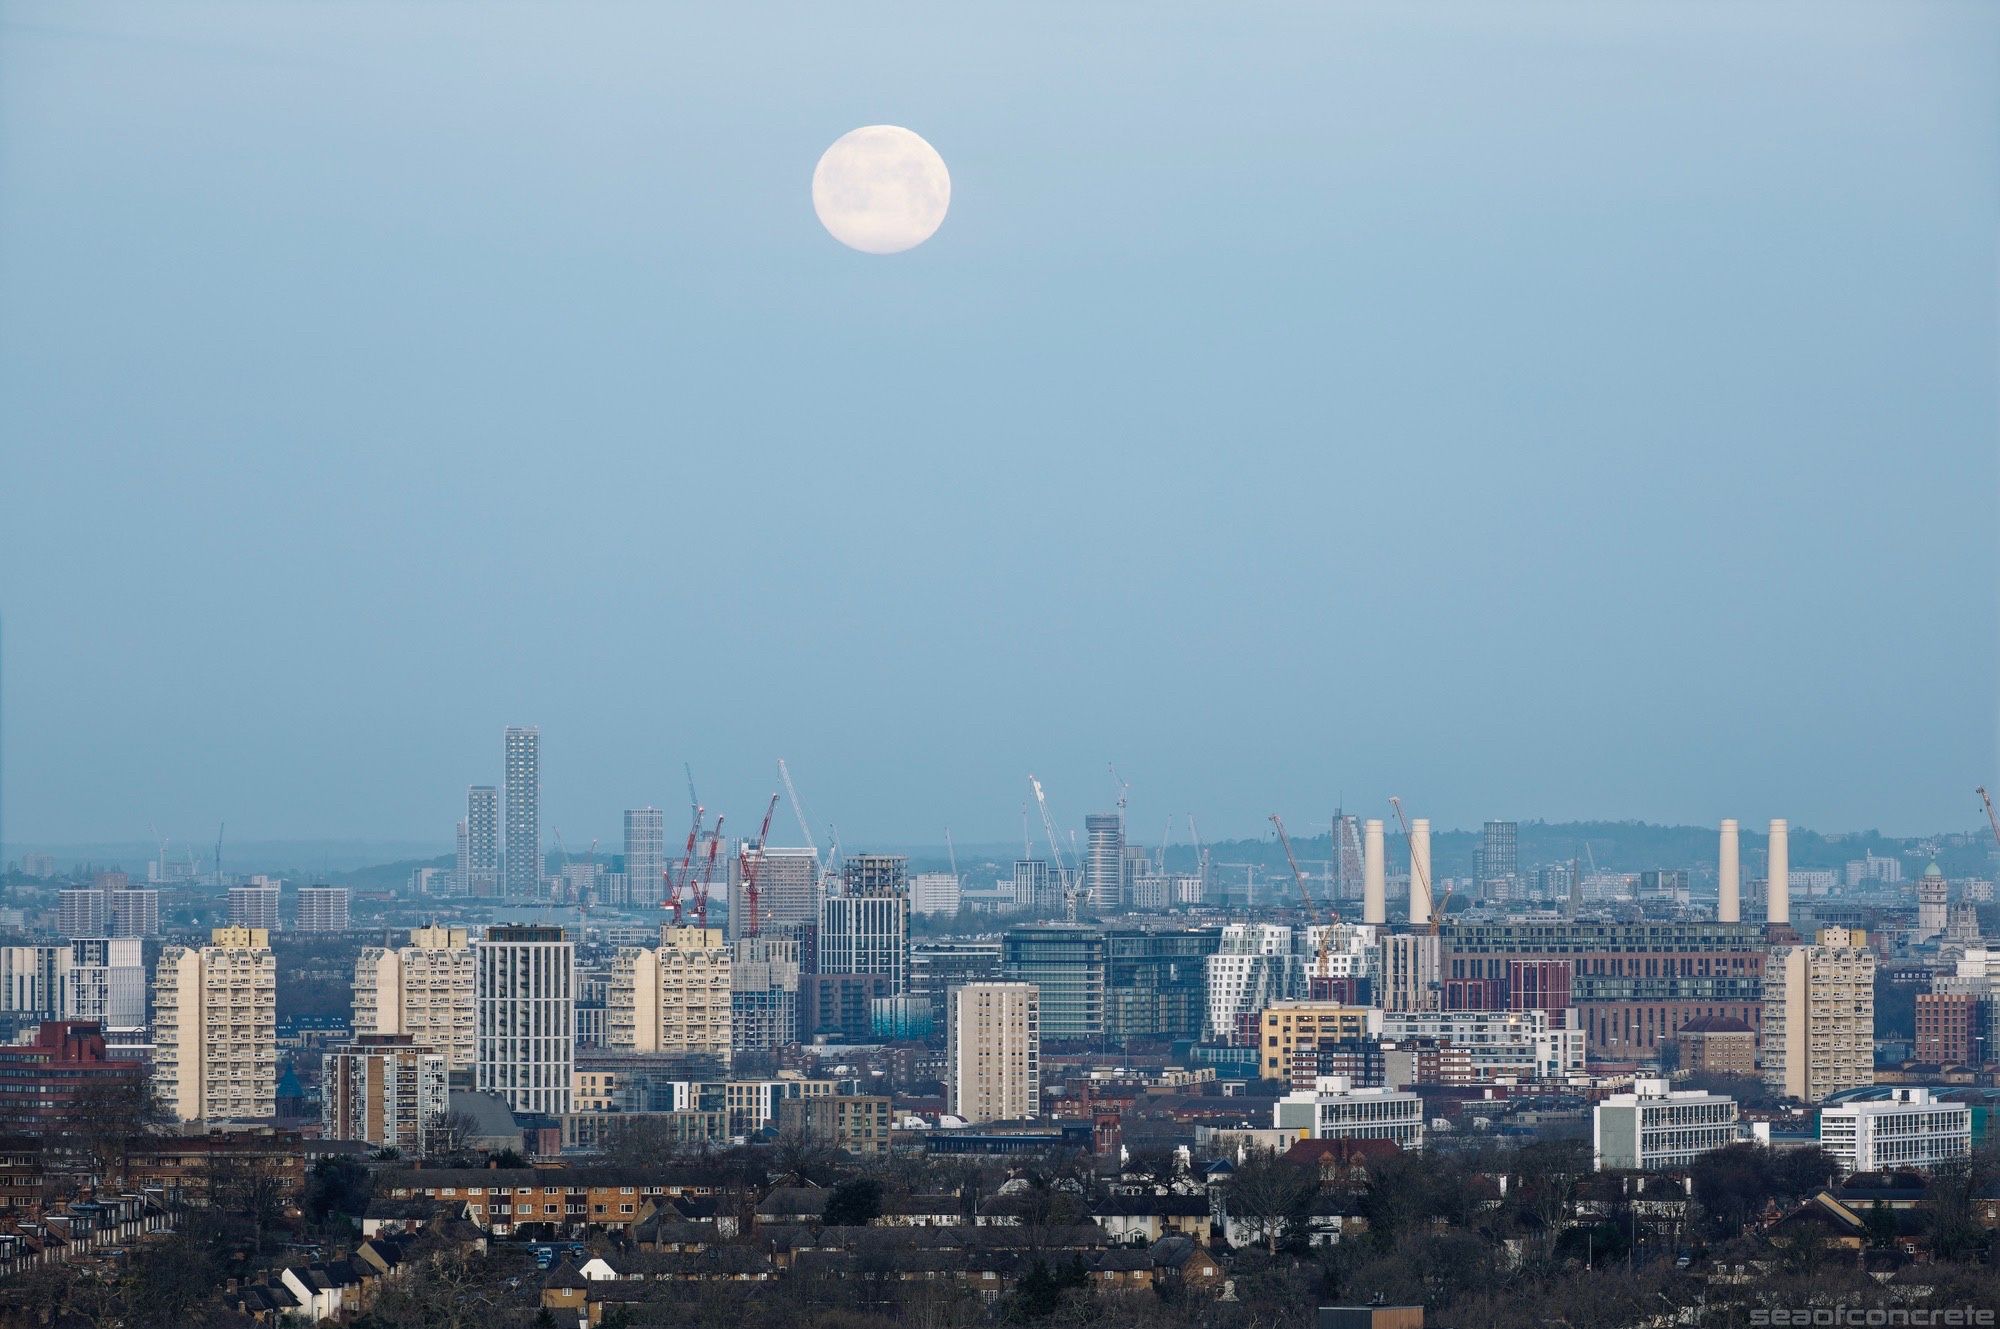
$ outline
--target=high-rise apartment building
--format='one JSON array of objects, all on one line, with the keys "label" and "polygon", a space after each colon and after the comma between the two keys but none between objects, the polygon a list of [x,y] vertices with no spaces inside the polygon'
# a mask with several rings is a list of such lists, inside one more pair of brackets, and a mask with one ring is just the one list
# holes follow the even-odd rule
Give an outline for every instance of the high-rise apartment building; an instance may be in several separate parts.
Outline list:
[{"label": "high-rise apartment building", "polygon": [[843,867],[844,893],[821,900],[816,941],[816,972],[823,974],[876,975],[890,978],[890,995],[901,994],[907,988],[909,953],[909,901],[903,890],[905,859],[899,856],[861,855],[848,859]]},{"label": "high-rise apartment building", "polygon": [[1135,1038],[1198,1038],[1202,1034],[1206,1013],[1206,959],[1220,948],[1221,929],[1109,929],[1105,934],[1104,1035],[1119,1042]]},{"label": "high-rise apartment building", "polygon": [[110,937],[148,939],[158,937],[160,933],[159,890],[150,888],[128,888],[109,891]]},{"label": "high-rise apartment building", "polygon": [[69,944],[44,943],[0,947],[0,1011],[49,1019],[57,1019],[71,956]]},{"label": "high-rise apartment building", "polygon": [[1075,924],[1053,923],[1010,928],[1002,940],[1002,972],[1008,981],[1031,984],[1037,990],[1041,1034],[1051,1040],[1091,1040],[1103,1036],[1106,995],[1106,933],[1099,928]]},{"label": "high-rise apartment building", "polygon": [[1499,892],[1505,897],[1519,879],[1518,846],[1518,824],[1511,821],[1487,821],[1484,825],[1480,859],[1479,877],[1490,893]]},{"label": "high-rise apartment building", "polygon": [[394,1148],[413,1158],[426,1155],[432,1130],[447,1111],[447,1059],[439,1051],[403,1035],[358,1034],[350,1043],[329,1050],[323,1056],[322,1119],[324,1134],[329,1139],[365,1141],[379,1148]]},{"label": "high-rise apartment building", "polygon": [[[753,847],[746,847],[743,856],[745,870],[749,860],[757,860],[758,916],[757,934],[797,934],[815,927],[818,913],[820,872],[816,849],[768,846],[760,852]],[[728,937],[733,941],[747,934],[750,911],[746,892],[747,871],[733,871],[728,882]]]},{"label": "high-rise apartment building", "polygon": [[155,976],[155,1084],[162,1106],[184,1121],[269,1117],[275,1112],[276,1068],[276,970],[267,930],[227,926],[213,931],[210,945],[200,947],[168,946],[161,953]]},{"label": "high-rise apartment building", "polygon": [[570,1110],[574,1048],[576,978],[573,946],[560,926],[493,926],[475,949],[475,1088],[503,1096],[514,1111],[560,1114]]},{"label": "high-rise apartment building", "polygon": [[950,873],[920,873],[911,878],[910,889],[911,911],[919,915],[952,915],[958,912],[962,899],[960,878]]},{"label": "high-rise apartment building", "polygon": [[58,933],[65,938],[109,936],[109,892],[94,887],[64,889],[59,892],[58,917]]},{"label": "high-rise apartment building", "polygon": [[1821,930],[1813,944],[1774,947],[1766,973],[1761,1041],[1763,1078],[1776,1091],[1812,1105],[1841,1090],[1873,1085],[1874,989],[1875,958],[1866,945],[1866,932],[1831,927]]},{"label": "high-rise apartment building", "polygon": [[1061,907],[1060,891],[1049,861],[1038,859],[1015,860],[1013,868],[1013,903],[1017,909],[1045,913],[1053,912]]},{"label": "high-rise apartment building", "polygon": [[947,1083],[950,1112],[969,1122],[1027,1119],[1040,1114],[1039,1050],[1039,992],[1031,982],[969,983],[949,991],[947,1027]]},{"label": "high-rise apartment building", "polygon": [[730,1038],[735,1053],[764,1053],[799,1040],[801,976],[801,946],[796,934],[760,932],[759,936],[738,938],[733,944],[730,972]]},{"label": "high-rise apartment building", "polygon": [[263,876],[255,876],[247,884],[231,887],[229,891],[227,918],[229,927],[274,932],[279,930],[280,887],[277,882]]},{"label": "high-rise apartment building", "polygon": [[727,1066],[733,1051],[731,1024],[732,999],[731,954],[720,928],[663,926],[659,948],[621,948],[614,957],[607,1004],[607,1046],[642,1052],[688,1053],[715,1056]]},{"label": "high-rise apartment building", "polygon": [[68,964],[61,981],[61,1019],[94,1020],[106,1030],[135,1030],[145,1025],[145,976],[142,940],[135,938],[81,938],[70,941]]},{"label": "high-rise apartment building", "polygon": [[349,892],[346,887],[320,886],[300,887],[297,904],[297,930],[303,932],[346,932],[349,927]]},{"label": "high-rise apartment building", "polygon": [[1125,865],[1123,816],[1115,814],[1087,814],[1085,821],[1088,844],[1085,871],[1084,889],[1089,907],[1099,913],[1116,911],[1123,902]]},{"label": "high-rise apartment building", "polygon": [[447,1070],[470,1070],[476,1061],[475,980],[474,955],[466,929],[434,926],[412,929],[408,944],[402,948],[365,947],[357,958],[354,985],[354,1028],[357,1035],[409,1035],[415,1043],[437,1050],[446,1060]]},{"label": "high-rise apartment building", "polygon": [[505,729],[505,820],[504,895],[511,899],[534,899],[541,894],[542,863],[540,845],[539,796],[539,729],[516,726]]},{"label": "high-rise apartment building", "polygon": [[1273,924],[1237,923],[1223,927],[1216,952],[1205,960],[1208,1006],[1205,1029],[1210,1038],[1231,1040],[1245,1046],[1255,1043],[1257,1013],[1272,1002],[1305,995],[1306,964],[1291,927]]},{"label": "high-rise apartment building", "polygon": [[464,830],[458,868],[461,892],[472,897],[484,898],[500,895],[501,851],[501,796],[496,786],[474,785],[467,790],[467,815],[463,823]]},{"label": "high-rise apartment building", "polygon": [[645,808],[627,810],[624,815],[624,898],[616,903],[641,906],[652,905],[664,898],[665,847],[664,814],[662,810],[649,806]]}]

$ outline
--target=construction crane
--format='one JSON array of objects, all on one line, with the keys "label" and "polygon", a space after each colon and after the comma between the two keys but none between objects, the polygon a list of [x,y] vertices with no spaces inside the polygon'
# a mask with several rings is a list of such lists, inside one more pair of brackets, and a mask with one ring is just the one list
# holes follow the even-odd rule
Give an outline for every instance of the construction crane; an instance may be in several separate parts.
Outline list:
[{"label": "construction crane", "polygon": [[1269,818],[1276,828],[1284,853],[1300,892],[1308,925],[1318,929],[1319,939],[1315,977],[1330,977],[1327,973],[1332,929],[1329,924],[1337,921],[1337,912],[1331,920],[1322,915],[1311,894],[1307,880],[1295,855],[1292,844],[1280,815],[1274,812]]},{"label": "construction crane", "polygon": [[1197,869],[1203,900],[1205,901],[1209,869],[1209,856],[1200,839],[1194,814],[1190,811],[1187,815],[1191,838],[1195,850]]},{"label": "construction crane", "polygon": [[959,871],[955,855],[955,849],[950,828],[945,827],[945,836],[950,864],[951,874],[955,883],[959,882]]},{"label": "construction crane", "polygon": [[1070,923],[1077,920],[1079,883],[1070,873],[1053,819],[1049,810],[1042,785],[1032,773],[1028,776],[1048,840],[1063,894],[1065,917]]},{"label": "construction crane", "polygon": [[701,875],[694,885],[693,901],[697,927],[707,928],[707,909],[720,842],[720,833],[725,818],[719,813],[715,823],[711,830]]},{"label": "construction crane", "polygon": [[1028,861],[1033,860],[1032,842],[1028,824],[1028,808],[1025,802],[1021,806],[1021,827],[1024,847],[1023,860]]},{"label": "construction crane", "polygon": [[1167,853],[1173,819],[1170,813],[1164,826],[1160,844],[1159,873],[1162,878],[1167,877]]},{"label": "construction crane", "polygon": [[766,842],[779,797],[775,791],[771,796],[753,849],[746,847],[738,852],[744,875],[744,897],[748,917],[741,925],[742,934],[755,937],[758,931],[759,909],[758,877],[764,856]]},{"label": "construction crane", "polygon": [[1111,777],[1119,792],[1116,800],[1116,804],[1121,820],[1128,805],[1130,785],[1118,774],[1115,764],[1108,763],[1108,767]]},{"label": "construction crane", "polygon": [[689,879],[705,809],[697,804],[693,809],[692,823],[687,837],[682,858],[678,866],[668,865],[662,871],[664,892],[661,908],[672,910],[676,926],[682,921],[681,895]]},{"label": "construction crane", "polygon": [[1985,787],[1981,786],[1976,789],[1983,805],[1997,845],[2000,845],[2000,816],[1996,816],[1994,804]]},{"label": "construction crane", "polygon": [[1428,930],[1431,936],[1438,935],[1443,914],[1448,906],[1451,895],[1449,887],[1442,902],[1437,901],[1433,895],[1431,882],[1427,871],[1419,872],[1413,850],[1413,842],[1409,821],[1399,798],[1392,795],[1389,800],[1393,806],[1407,846],[1412,849],[1411,860],[1412,873],[1416,875],[1416,885],[1420,888],[1429,907]]}]

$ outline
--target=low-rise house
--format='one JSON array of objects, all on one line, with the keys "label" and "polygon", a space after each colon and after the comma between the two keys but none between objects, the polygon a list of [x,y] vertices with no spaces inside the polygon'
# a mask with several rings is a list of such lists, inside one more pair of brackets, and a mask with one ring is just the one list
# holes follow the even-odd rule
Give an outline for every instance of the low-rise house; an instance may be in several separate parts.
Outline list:
[{"label": "low-rise house", "polygon": [[1123,1243],[1142,1241],[1149,1245],[1168,1235],[1180,1235],[1205,1240],[1211,1224],[1211,1204],[1207,1193],[1191,1194],[1137,1195],[1113,1195],[1090,1204],[1091,1215],[1112,1241]]}]

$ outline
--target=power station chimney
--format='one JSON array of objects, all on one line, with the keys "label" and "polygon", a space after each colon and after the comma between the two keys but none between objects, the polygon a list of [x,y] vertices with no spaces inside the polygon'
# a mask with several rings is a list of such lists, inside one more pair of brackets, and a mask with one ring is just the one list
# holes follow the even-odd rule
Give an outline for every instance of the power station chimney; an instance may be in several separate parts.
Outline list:
[{"label": "power station chimney", "polygon": [[1431,913],[1431,878],[1430,823],[1427,818],[1416,818],[1410,822],[1410,921],[1413,927],[1428,924]]},{"label": "power station chimney", "polygon": [[1789,875],[1788,822],[1783,819],[1772,819],[1769,824],[1768,835],[1767,900],[1766,919],[1768,923],[1789,923]]},{"label": "power station chimney", "polygon": [[1365,821],[1364,834],[1364,901],[1363,920],[1365,924],[1386,925],[1386,886],[1384,852],[1384,823],[1380,818]]},{"label": "power station chimney", "polygon": [[1717,917],[1720,922],[1740,923],[1739,822],[1735,819],[1724,819],[1720,826],[1718,875],[1719,896]]}]

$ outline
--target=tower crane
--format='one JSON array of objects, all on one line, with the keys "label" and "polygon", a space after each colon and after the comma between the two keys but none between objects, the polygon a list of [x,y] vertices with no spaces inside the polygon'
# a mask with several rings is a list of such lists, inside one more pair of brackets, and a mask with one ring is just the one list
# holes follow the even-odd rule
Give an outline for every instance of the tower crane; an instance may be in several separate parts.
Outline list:
[{"label": "tower crane", "polygon": [[[1417,884],[1429,905],[1428,932],[1434,936],[1438,935],[1442,917],[1452,895],[1448,888],[1442,904],[1434,898],[1428,872],[1417,874]],[[1393,806],[1407,846],[1413,848],[1410,824],[1399,798],[1392,795],[1389,800]],[[1413,874],[1418,870],[1413,853],[1411,860]]]},{"label": "tower crane", "polygon": [[1311,894],[1307,880],[1300,867],[1281,816],[1275,812],[1268,817],[1276,828],[1283,850],[1301,895],[1308,925],[1317,928],[1319,935],[1316,968],[1320,971],[1315,977],[1331,977],[1327,974],[1331,935],[1330,922],[1337,922],[1337,915],[1330,920],[1323,917]]},{"label": "tower crane", "polygon": [[945,836],[952,877],[956,884],[959,880],[959,872],[955,854],[955,849],[950,828],[945,827]]},{"label": "tower crane", "polygon": [[2000,845],[2000,816],[1996,816],[1994,804],[1985,787],[1981,786],[1976,789],[1983,805],[1997,845]]},{"label": "tower crane", "polygon": [[1060,842],[1053,819],[1047,804],[1044,790],[1037,778],[1030,774],[1029,779],[1040,814],[1062,888],[1066,921],[1075,922],[1077,918],[1079,882],[1071,875]]},{"label": "tower crane", "polygon": [[704,810],[698,803],[694,808],[692,822],[686,841],[682,858],[677,867],[669,864],[662,872],[664,892],[661,908],[673,911],[675,925],[680,924],[682,917],[681,895],[689,879],[701,826]]},{"label": "tower crane", "polygon": [[1209,856],[1200,839],[1194,813],[1190,812],[1187,815],[1191,838],[1195,850],[1197,870],[1202,898],[1205,902],[1209,871]]},{"label": "tower crane", "polygon": [[744,896],[748,917],[741,925],[742,934],[755,937],[758,931],[759,909],[758,875],[764,858],[765,846],[772,820],[780,795],[774,791],[771,796],[753,849],[747,846],[738,852],[744,875]]},{"label": "tower crane", "polygon": [[697,927],[706,928],[708,901],[720,844],[720,833],[725,818],[719,813],[715,823],[711,830],[701,875],[694,885],[693,901]]}]

